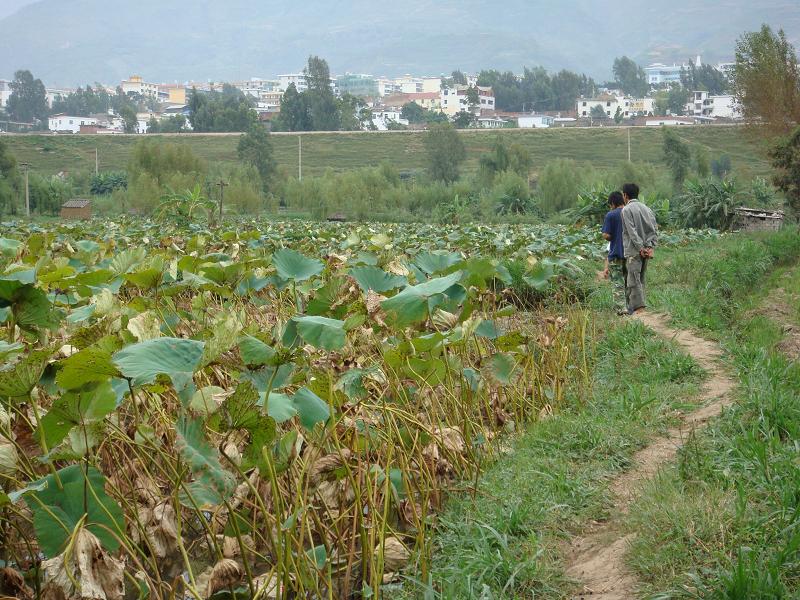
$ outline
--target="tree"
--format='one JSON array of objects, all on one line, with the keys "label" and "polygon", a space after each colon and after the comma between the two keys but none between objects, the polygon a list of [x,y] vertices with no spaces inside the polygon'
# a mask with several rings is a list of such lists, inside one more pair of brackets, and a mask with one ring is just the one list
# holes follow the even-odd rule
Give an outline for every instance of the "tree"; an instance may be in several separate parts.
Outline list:
[{"label": "tree", "polygon": [[671,115],[683,115],[686,109],[686,105],[689,101],[690,97],[690,92],[677,84],[673,84],[666,96],[666,106]]},{"label": "tree", "polygon": [[676,189],[681,188],[688,174],[691,164],[691,152],[689,147],[678,135],[675,131],[663,126],[663,148],[665,160],[672,174],[672,178]]},{"label": "tree", "polygon": [[496,175],[508,171],[513,172],[527,180],[532,164],[530,152],[518,143],[507,144],[503,136],[498,135],[490,152],[480,158],[481,173],[487,184],[493,183]]},{"label": "tree", "polygon": [[291,83],[288,87],[281,99],[280,113],[277,119],[273,120],[273,129],[285,131],[309,131],[312,127],[308,104],[306,95],[298,93],[295,84]]},{"label": "tree", "polygon": [[451,75],[451,79],[454,85],[468,85],[468,81],[466,76],[463,72],[459,70],[454,70]]},{"label": "tree", "polygon": [[138,125],[138,119],[135,110],[129,106],[124,106],[120,111],[120,116],[123,120],[124,124],[124,132],[127,134],[133,134],[137,133]]},{"label": "tree", "polygon": [[466,157],[466,149],[460,136],[452,125],[444,123],[433,125],[425,135],[424,143],[428,157],[428,171],[433,180],[451,183],[458,179],[460,166]]},{"label": "tree", "polygon": [[189,100],[190,122],[195,132],[246,132],[257,120],[256,112],[252,109],[251,101],[240,90],[225,83],[221,92],[201,93],[193,88]]},{"label": "tree", "polygon": [[362,112],[367,106],[364,100],[351,94],[347,93],[338,98],[338,105],[337,109],[340,116],[340,130],[347,131],[355,131],[362,130],[366,124],[365,116]]},{"label": "tree", "polygon": [[0,214],[16,214],[17,201],[19,197],[22,187],[21,178],[15,156],[11,152],[3,139],[0,139]]},{"label": "tree", "polygon": [[48,110],[45,87],[40,79],[35,79],[29,70],[17,70],[10,85],[12,92],[7,102],[6,111],[11,119],[20,122],[29,123],[42,122],[46,120],[48,115]]},{"label": "tree", "polygon": [[618,125],[622,122],[623,118],[623,113],[621,107],[618,106],[614,116],[613,118],[616,124]]},{"label": "tree", "polygon": [[718,95],[727,92],[730,86],[730,82],[725,74],[717,69],[710,65],[704,64],[698,67],[689,60],[689,66],[681,70],[681,82],[684,88],[690,91],[695,91],[702,90],[707,91],[712,95]]},{"label": "tree", "polygon": [[158,121],[152,116],[148,124],[147,134],[167,133],[181,133],[186,131],[186,116],[180,115],[174,115],[160,121]]},{"label": "tree", "polygon": [[785,133],[791,131],[800,120],[800,69],[795,49],[787,40],[782,29],[776,34],[765,24],[760,31],[747,33],[736,43],[736,61],[733,78],[733,90],[736,101],[741,107],[744,117],[749,123],[765,124],[771,132]]},{"label": "tree", "polygon": [[317,56],[310,56],[305,71],[306,82],[308,86],[308,91],[303,93],[308,96],[308,106],[312,129],[318,131],[334,131],[340,129],[341,117],[336,99],[331,88],[330,72],[327,61]]},{"label": "tree", "polygon": [[497,109],[518,112],[525,111],[570,110],[574,108],[575,99],[582,96],[594,96],[596,92],[595,82],[586,76],[563,70],[551,77],[544,69],[540,67],[535,69],[526,69],[524,77],[520,78],[510,71],[502,72],[494,70],[485,70],[478,75],[478,85],[493,88]]},{"label": "tree", "polygon": [[474,125],[476,121],[476,117],[474,113],[464,110],[462,110],[457,113],[453,119],[453,123],[457,129],[465,129],[470,127]]},{"label": "tree", "polygon": [[602,121],[606,120],[608,117],[605,110],[601,104],[595,104],[590,111],[590,115],[593,120]]},{"label": "tree", "polygon": [[620,58],[616,58],[613,64],[613,71],[615,82],[622,90],[625,94],[637,97],[642,97],[646,95],[649,90],[649,86],[646,75],[643,69],[627,56],[624,56]]},{"label": "tree", "polygon": [[408,120],[410,124],[420,124],[426,122],[426,109],[425,109],[415,102],[408,102],[402,107],[401,114],[401,118]]},{"label": "tree", "polygon": [[264,126],[257,123],[245,134],[239,140],[237,151],[240,160],[253,166],[259,173],[264,191],[268,190],[276,167],[273,149],[268,132]]},{"label": "tree", "polygon": [[770,157],[776,172],[773,177],[773,182],[784,194],[796,217],[800,221],[800,127],[796,127],[792,134],[780,140],[770,151]]},{"label": "tree", "polygon": [[480,106],[480,93],[476,86],[470,86],[466,91],[466,97],[469,108],[472,110]]}]

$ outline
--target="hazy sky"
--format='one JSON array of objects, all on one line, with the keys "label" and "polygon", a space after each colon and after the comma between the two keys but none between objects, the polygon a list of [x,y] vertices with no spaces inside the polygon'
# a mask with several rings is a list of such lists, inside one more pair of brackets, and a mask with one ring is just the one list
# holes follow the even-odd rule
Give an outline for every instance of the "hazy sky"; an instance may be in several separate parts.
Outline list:
[{"label": "hazy sky", "polygon": [[0,0],[0,19],[1,19],[11,14],[23,6],[34,3],[37,0]]}]

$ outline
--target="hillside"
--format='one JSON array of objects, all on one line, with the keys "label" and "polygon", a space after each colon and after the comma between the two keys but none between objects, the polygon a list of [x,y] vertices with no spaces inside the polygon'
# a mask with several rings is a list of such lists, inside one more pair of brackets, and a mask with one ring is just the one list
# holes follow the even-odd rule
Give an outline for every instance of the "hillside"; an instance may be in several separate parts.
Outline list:
[{"label": "hillside", "polygon": [[509,0],[501,6],[477,0],[415,0],[377,5],[363,0],[337,4],[335,10],[321,0],[289,4],[275,0],[254,3],[246,0],[198,0],[191,5],[147,0],[132,2],[93,0],[40,0],[0,20],[0,76],[10,76],[17,67],[29,68],[50,84],[80,84],[97,80],[114,82],[138,72],[152,80],[223,79],[272,75],[301,68],[310,52],[327,57],[334,72],[355,71],[394,75],[410,72],[432,74],[460,68],[472,71],[487,67],[520,70],[523,65],[582,70],[601,79],[607,77],[614,57],[626,53],[642,60],[679,58],[701,53],[710,60],[730,58],[736,38],[745,30],[757,28],[764,20],[784,28],[795,42],[800,34],[800,14],[794,2],[783,0],[728,0],[711,4],[677,0],[668,8],[625,0],[576,0],[567,4],[554,0]]},{"label": "hillside", "polygon": [[[426,162],[422,134],[401,133],[326,133],[303,135],[303,175],[322,175],[328,168],[338,171],[377,165],[386,160],[401,171],[423,170]],[[64,171],[72,173],[94,170],[95,148],[98,149],[100,170],[124,169],[140,136],[68,136],[13,135],[2,137],[19,160],[30,163],[33,170],[48,175]],[[504,130],[500,134],[528,149],[533,159],[534,171],[539,171],[547,162],[556,158],[571,158],[582,164],[600,169],[615,167],[627,159],[627,136],[625,128],[597,128],[596,129]],[[681,130],[680,135],[694,147],[704,147],[711,157],[728,154],[737,173],[743,177],[769,174],[769,165],[762,148],[746,136],[743,127],[692,127]],[[238,139],[236,135],[184,135],[167,137],[172,142],[189,145],[196,154],[210,163],[223,164],[238,161],[236,150]],[[631,132],[632,157],[636,161],[663,165],[662,132],[656,128],[633,128]],[[298,172],[298,134],[276,134],[271,137],[278,165],[290,175]],[[464,171],[476,171],[481,156],[489,152],[499,132],[471,131],[462,135],[468,152]]]}]

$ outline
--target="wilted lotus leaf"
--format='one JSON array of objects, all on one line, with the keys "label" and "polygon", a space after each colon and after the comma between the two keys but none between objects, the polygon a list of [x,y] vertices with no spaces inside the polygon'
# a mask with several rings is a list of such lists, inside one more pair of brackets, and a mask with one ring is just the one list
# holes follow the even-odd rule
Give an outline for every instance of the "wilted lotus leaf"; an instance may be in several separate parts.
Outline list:
[{"label": "wilted lotus leaf", "polygon": [[[390,572],[398,571],[406,566],[410,558],[410,552],[397,537],[386,537],[382,547],[383,552],[384,566],[384,570]],[[382,550],[380,544],[376,549],[376,555]]]},{"label": "wilted lotus leaf", "polygon": [[47,597],[58,597],[59,592],[67,600],[121,600],[124,596],[124,561],[114,558],[103,549],[98,538],[86,529],[81,528],[76,534],[71,550],[42,563],[44,588],[43,595]]},{"label": "wilted lotus leaf", "polygon": [[235,586],[240,582],[244,574],[243,568],[235,561],[231,559],[223,558],[212,567],[208,569],[198,577],[198,588],[204,599],[208,599],[217,592],[228,589]]}]

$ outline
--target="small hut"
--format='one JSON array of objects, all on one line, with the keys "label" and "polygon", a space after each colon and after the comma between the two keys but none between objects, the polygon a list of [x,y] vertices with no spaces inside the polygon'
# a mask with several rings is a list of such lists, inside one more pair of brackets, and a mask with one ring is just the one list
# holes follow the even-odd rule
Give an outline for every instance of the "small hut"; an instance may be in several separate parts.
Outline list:
[{"label": "small hut", "polygon": [[91,218],[91,201],[86,199],[73,199],[64,203],[61,208],[60,215],[61,219],[87,220]]},{"label": "small hut", "polygon": [[738,231],[752,232],[761,231],[776,231],[782,228],[785,214],[781,211],[764,209],[754,209],[743,207],[735,209],[735,218],[733,230]]}]

